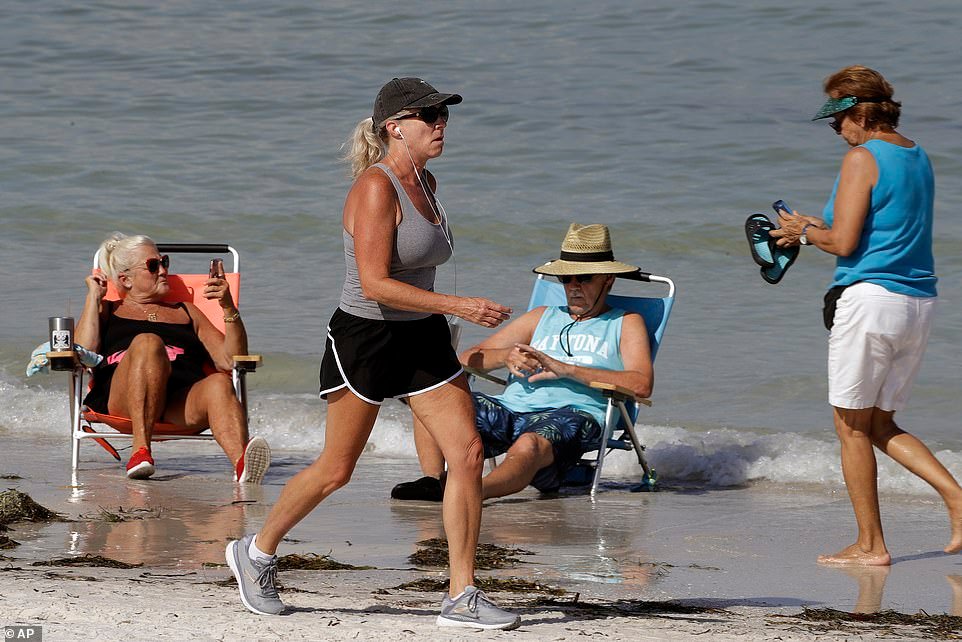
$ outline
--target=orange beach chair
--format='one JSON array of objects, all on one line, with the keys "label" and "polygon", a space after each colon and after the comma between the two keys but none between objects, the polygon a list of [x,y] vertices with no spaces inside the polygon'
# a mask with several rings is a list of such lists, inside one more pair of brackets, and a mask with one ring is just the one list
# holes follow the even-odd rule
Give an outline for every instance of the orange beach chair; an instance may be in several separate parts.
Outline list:
[{"label": "orange beach chair", "polygon": [[[72,449],[72,471],[76,474],[79,464],[80,445],[83,439],[93,439],[119,461],[121,457],[107,439],[132,439],[131,419],[96,412],[83,405],[82,401],[93,370],[80,364],[74,351],[48,353],[52,370],[69,370],[69,412]],[[197,306],[219,330],[224,331],[223,313],[217,302],[203,297],[203,287],[209,277],[207,272],[186,274],[168,274],[170,290],[165,302],[190,302]],[[163,254],[201,254],[211,257],[231,255],[233,262],[232,269],[224,271],[235,301],[239,307],[240,280],[239,255],[234,248],[226,244],[181,244],[159,243],[158,250]],[[261,361],[260,355],[236,355],[233,359],[232,379],[235,391],[247,417],[247,397],[246,374],[255,370]],[[151,441],[163,441],[177,439],[214,440],[208,430],[198,434],[196,429],[174,424],[159,422],[153,426]],[[111,282],[104,300],[119,300],[119,295]],[[95,253],[92,266],[97,269],[99,256]],[[98,430],[95,426],[107,428]]]}]

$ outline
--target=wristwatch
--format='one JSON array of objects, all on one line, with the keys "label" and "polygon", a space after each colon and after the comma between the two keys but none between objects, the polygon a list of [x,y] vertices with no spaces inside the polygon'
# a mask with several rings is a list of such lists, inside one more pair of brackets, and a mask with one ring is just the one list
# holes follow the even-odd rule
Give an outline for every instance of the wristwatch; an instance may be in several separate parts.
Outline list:
[{"label": "wristwatch", "polygon": [[802,245],[810,245],[811,243],[808,238],[806,233],[808,228],[816,225],[809,223],[803,227],[799,237],[799,243]]}]

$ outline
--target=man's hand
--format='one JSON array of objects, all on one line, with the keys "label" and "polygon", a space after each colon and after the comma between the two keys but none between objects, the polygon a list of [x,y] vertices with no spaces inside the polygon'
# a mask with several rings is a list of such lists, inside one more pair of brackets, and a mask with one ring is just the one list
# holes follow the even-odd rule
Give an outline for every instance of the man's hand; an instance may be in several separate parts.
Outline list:
[{"label": "man's hand", "polygon": [[[527,377],[529,382],[533,382],[563,378],[567,376],[570,365],[553,358],[529,345],[517,343],[508,358],[508,367],[516,376]],[[517,363],[518,373],[512,366]]]}]

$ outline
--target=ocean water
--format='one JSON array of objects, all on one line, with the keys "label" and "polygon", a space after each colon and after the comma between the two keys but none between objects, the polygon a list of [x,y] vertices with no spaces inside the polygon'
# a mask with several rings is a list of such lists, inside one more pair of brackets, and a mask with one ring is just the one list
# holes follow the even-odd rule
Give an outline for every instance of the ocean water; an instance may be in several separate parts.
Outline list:
[{"label": "ocean water", "polygon": [[[277,448],[314,453],[323,443],[324,405],[315,394],[325,325],[337,302],[343,274],[339,213],[349,184],[339,147],[386,79],[413,74],[465,98],[452,112],[444,155],[431,163],[456,239],[456,259],[439,272],[438,290],[487,297],[523,311],[534,266],[554,256],[570,221],[610,225],[618,258],[675,279],[679,296],[657,364],[654,404],[641,418],[649,456],[665,482],[726,487],[751,482],[842,484],[827,398],[821,297],[832,273],[832,258],[808,247],[779,286],[765,284],[748,253],[743,220],[781,197],[800,211],[820,214],[846,146],[826,125],[809,121],[822,102],[821,79],[845,64],[877,67],[892,82],[904,107],[901,131],[927,148],[937,174],[936,250],[941,306],[921,375],[901,423],[924,438],[956,474],[962,474],[960,367],[962,276],[962,127],[956,116],[961,65],[955,43],[962,10],[955,1],[827,3],[711,1],[677,2],[425,2],[414,4],[282,1],[272,2],[83,2],[7,3],[0,8],[0,296],[3,302],[0,335],[0,433],[44,436],[67,432],[63,376],[24,377],[29,351],[45,339],[45,316],[80,313],[92,252],[109,232],[146,233],[161,241],[229,242],[242,254],[242,308],[254,351],[265,355],[265,367],[250,378],[253,426]],[[398,403],[386,404],[366,456],[414,457],[407,413]],[[882,462],[882,489],[907,493],[929,493],[912,475]],[[608,467],[614,476],[633,473],[629,459],[616,452]],[[464,345],[485,336],[482,328],[466,327]]]}]

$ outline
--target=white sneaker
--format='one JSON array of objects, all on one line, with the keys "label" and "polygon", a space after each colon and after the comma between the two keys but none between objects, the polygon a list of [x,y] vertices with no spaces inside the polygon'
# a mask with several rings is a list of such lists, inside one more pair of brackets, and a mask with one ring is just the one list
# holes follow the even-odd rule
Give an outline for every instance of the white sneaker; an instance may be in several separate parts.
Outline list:
[{"label": "white sneaker", "polygon": [[235,474],[235,481],[241,483],[261,484],[271,462],[271,453],[269,445],[263,437],[256,436],[250,439],[241,458],[237,464]]}]

